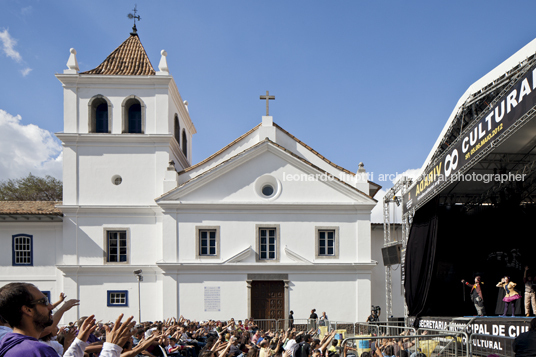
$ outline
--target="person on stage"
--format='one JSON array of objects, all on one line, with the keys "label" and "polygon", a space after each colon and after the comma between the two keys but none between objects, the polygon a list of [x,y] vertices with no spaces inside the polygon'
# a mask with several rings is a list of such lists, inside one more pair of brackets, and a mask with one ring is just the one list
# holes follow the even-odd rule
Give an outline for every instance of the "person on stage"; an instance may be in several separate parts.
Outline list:
[{"label": "person on stage", "polygon": [[528,318],[530,316],[531,308],[532,303],[532,310],[536,315],[536,294],[535,287],[533,284],[533,279],[531,274],[528,274],[529,266],[526,266],[525,269],[524,276],[523,280],[525,285],[525,294],[524,298],[525,306],[525,313]]},{"label": "person on stage", "polygon": [[521,297],[514,289],[517,284],[510,281],[510,276],[504,276],[501,280],[496,286],[501,288],[501,287],[505,289],[506,294],[503,300],[505,302],[504,313],[500,317],[505,317],[507,313],[509,306],[512,306],[512,317],[515,317],[515,301]]},{"label": "person on stage", "polygon": [[476,276],[474,281],[476,282],[472,285],[464,280],[461,281],[464,285],[471,286],[471,299],[473,302],[477,311],[478,316],[485,316],[486,314],[484,304],[483,296],[481,286],[483,283],[480,276]]}]

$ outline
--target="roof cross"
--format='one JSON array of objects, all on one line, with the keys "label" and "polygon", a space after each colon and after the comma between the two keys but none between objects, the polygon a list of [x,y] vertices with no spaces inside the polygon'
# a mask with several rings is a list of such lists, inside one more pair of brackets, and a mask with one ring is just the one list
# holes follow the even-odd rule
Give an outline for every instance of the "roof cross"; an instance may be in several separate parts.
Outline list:
[{"label": "roof cross", "polygon": [[126,16],[130,19],[134,19],[134,23],[132,35],[136,35],[137,34],[136,21],[136,20],[140,21],[141,19],[141,18],[138,14],[136,17],[137,11],[137,4],[136,4],[134,9],[132,10],[134,14],[130,13]]},{"label": "roof cross", "polygon": [[269,95],[269,91],[266,91],[266,95],[261,95],[260,98],[262,100],[266,100],[266,116],[269,116],[269,100],[275,100],[275,96],[271,96]]}]

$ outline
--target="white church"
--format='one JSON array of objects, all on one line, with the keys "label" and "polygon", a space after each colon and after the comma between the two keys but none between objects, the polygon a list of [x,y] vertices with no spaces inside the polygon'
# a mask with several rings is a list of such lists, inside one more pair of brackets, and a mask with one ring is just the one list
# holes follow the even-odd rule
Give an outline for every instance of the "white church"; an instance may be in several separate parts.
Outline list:
[{"label": "white church", "polygon": [[[152,321],[180,315],[197,320],[218,319],[284,319],[292,309],[296,318],[307,318],[312,308],[327,312],[331,321],[364,321],[370,313],[371,304],[385,306],[385,281],[380,249],[383,244],[383,227],[370,223],[371,211],[377,202],[374,198],[381,186],[367,180],[363,165],[351,172],[333,163],[275,123],[272,117],[267,115],[252,123],[252,129],[203,161],[192,165],[193,136],[197,130],[167,65],[166,54],[163,50],[157,72],[153,67],[135,31],[98,66],[90,71],[80,71],[74,48],[62,74],[56,74],[64,89],[64,131],[56,135],[63,143],[63,202],[0,202],[0,285],[15,281],[31,282],[55,300],[62,291],[70,298],[81,298],[81,305],[65,314],[64,321],[72,321],[81,316],[95,314],[98,320],[111,320],[121,313]],[[400,278],[393,277],[394,316],[403,315]]]}]

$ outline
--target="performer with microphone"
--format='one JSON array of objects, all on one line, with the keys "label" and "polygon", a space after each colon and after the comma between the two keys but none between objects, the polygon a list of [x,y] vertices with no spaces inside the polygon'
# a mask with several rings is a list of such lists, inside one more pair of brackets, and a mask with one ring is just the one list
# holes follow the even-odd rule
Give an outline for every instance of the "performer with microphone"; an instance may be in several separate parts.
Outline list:
[{"label": "performer with microphone", "polygon": [[517,291],[514,290],[516,283],[511,282],[509,276],[504,276],[501,280],[496,286],[501,288],[501,287],[505,289],[506,295],[503,299],[505,303],[504,313],[499,316],[504,317],[507,315],[508,308],[511,304],[512,308],[512,317],[515,317],[515,300],[521,298]]}]

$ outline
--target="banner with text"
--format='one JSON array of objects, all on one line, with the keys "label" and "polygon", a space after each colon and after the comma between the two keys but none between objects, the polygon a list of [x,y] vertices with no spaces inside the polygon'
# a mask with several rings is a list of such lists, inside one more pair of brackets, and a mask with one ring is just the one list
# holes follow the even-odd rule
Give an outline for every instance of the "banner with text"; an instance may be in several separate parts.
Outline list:
[{"label": "banner with text", "polygon": [[430,198],[436,194],[435,189],[441,182],[448,179],[457,180],[463,180],[463,174],[459,177],[455,176],[459,169],[469,162],[495,139],[504,132],[526,113],[536,105],[536,66],[533,66],[482,118],[471,125],[470,130],[456,140],[454,145],[443,153],[438,163],[417,179],[412,187],[403,195],[403,214],[414,208],[421,201],[426,198]]}]

